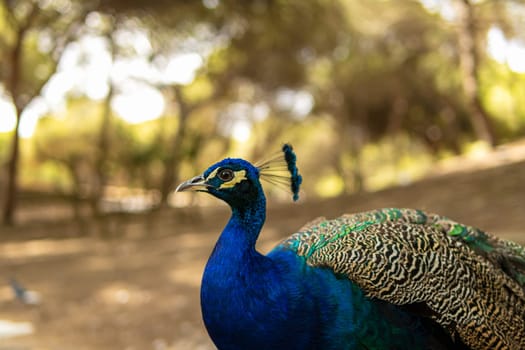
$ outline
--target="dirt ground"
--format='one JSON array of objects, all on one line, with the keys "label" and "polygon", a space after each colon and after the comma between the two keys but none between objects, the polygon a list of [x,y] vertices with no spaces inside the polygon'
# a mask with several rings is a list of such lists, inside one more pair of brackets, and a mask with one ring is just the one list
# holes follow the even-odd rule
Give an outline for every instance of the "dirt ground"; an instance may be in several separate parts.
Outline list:
[{"label": "dirt ground", "polygon": [[[80,224],[69,221],[24,224],[16,228],[1,228],[0,243],[0,322],[9,321],[24,326],[30,334],[7,338],[0,329],[0,350],[147,350],[188,349],[203,350],[214,349],[201,322],[199,303],[199,283],[205,262],[229,214],[225,205],[212,208],[189,208],[159,211],[149,215],[113,216],[97,222],[91,221]],[[453,164],[437,169],[434,176],[410,185],[373,193],[327,200],[306,201],[295,204],[270,204],[267,222],[258,247],[266,252],[279,240],[318,216],[334,217],[345,212],[353,212],[380,207],[413,207],[439,213],[515,241],[525,243],[525,152],[522,148],[517,154],[501,151],[494,156],[464,163],[460,173]],[[14,298],[8,282],[12,277],[29,289],[38,292],[41,299],[38,305],[26,305]],[[113,233],[108,235],[95,234],[98,230]]]}]

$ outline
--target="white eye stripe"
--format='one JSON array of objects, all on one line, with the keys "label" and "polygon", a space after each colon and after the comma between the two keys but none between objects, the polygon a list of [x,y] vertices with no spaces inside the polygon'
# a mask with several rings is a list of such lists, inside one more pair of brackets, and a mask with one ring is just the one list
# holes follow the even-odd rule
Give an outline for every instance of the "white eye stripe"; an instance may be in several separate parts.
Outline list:
[{"label": "white eye stripe", "polygon": [[219,188],[220,189],[232,188],[233,187],[244,180],[247,180],[246,174],[246,170],[241,170],[237,171],[234,171],[233,174],[234,176],[232,180],[223,183]]}]

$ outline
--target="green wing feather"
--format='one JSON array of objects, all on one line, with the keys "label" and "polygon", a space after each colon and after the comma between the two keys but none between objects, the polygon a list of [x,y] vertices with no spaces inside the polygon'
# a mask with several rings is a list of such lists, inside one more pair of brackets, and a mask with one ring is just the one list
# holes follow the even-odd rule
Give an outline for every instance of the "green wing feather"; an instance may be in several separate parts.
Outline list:
[{"label": "green wing feather", "polygon": [[525,349],[525,249],[518,244],[497,238],[473,227],[462,225],[447,218],[417,210],[389,208],[344,216],[310,225],[283,242],[280,247],[294,250],[298,255],[303,256],[309,265],[333,269],[335,273],[345,275],[364,290],[369,297],[376,298],[400,305],[423,304],[432,311],[430,315],[454,336],[459,336],[463,342],[473,348],[486,349]]}]

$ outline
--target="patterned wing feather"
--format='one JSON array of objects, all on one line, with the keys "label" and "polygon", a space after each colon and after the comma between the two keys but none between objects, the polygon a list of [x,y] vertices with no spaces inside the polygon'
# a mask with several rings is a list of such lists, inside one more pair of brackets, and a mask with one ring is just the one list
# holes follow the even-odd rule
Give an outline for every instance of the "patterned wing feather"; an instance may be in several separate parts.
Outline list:
[{"label": "patterned wing feather", "polygon": [[524,286],[525,264],[525,252],[522,246],[502,240],[472,227],[462,225],[441,216],[408,209],[382,209],[353,215],[345,215],[333,220],[328,220],[302,230],[283,242],[281,246],[296,251],[298,255],[304,256],[309,265],[333,269],[335,273],[347,276],[369,296],[400,305],[423,305],[431,311],[429,315],[454,337],[459,336],[464,343],[475,349],[525,349],[525,290]]}]

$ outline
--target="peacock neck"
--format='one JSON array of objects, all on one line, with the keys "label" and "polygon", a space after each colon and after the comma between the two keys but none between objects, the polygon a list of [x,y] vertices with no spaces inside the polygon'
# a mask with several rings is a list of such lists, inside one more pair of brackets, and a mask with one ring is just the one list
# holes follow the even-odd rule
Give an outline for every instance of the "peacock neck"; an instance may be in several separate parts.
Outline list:
[{"label": "peacock neck", "polygon": [[[281,323],[286,314],[286,291],[281,282],[280,270],[272,259],[256,251],[255,245],[265,220],[265,202],[262,200],[239,209],[232,206],[232,215],[221,235],[205,268],[201,288],[201,303],[203,319],[208,331],[218,348],[223,349],[261,349],[253,346],[254,340],[262,343],[272,337],[281,337],[276,328],[283,328]],[[270,324],[254,334],[253,330],[259,328],[269,319],[274,319],[276,324]]]},{"label": "peacock neck", "polygon": [[[258,200],[250,202],[249,205],[237,206],[231,206],[232,214],[217,243],[216,250],[220,249],[229,250],[228,254],[231,258],[238,255],[248,253],[255,253],[255,245],[265,221],[266,207],[265,199],[262,195]],[[234,248],[235,252],[230,251]]]},{"label": "peacock neck", "polygon": [[238,300],[243,299],[239,293],[247,291],[246,287],[259,283],[260,274],[266,272],[269,263],[269,259],[256,251],[255,246],[256,242],[265,220],[265,198],[242,207],[231,206],[232,212],[231,217],[219,238],[209,259],[205,269],[201,289],[202,296],[203,310],[214,310],[215,313],[219,311],[215,309],[219,302],[218,298],[222,300],[235,294]]}]

